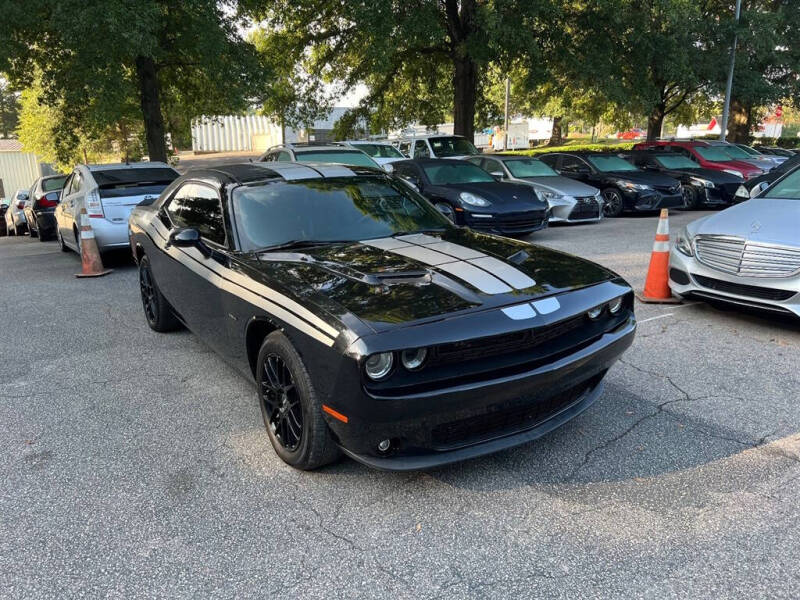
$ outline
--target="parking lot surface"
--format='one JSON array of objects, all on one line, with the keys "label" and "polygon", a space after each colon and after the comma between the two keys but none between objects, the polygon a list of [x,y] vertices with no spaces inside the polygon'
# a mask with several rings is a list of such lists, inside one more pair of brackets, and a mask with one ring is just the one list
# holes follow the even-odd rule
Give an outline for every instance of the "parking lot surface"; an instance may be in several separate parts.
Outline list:
[{"label": "parking lot surface", "polygon": [[[604,395],[589,411],[539,441],[503,453],[428,472],[399,474],[373,471],[347,459],[311,474],[294,470],[277,459],[264,432],[254,388],[186,331],[163,335],[152,332],[143,319],[135,268],[124,254],[112,258],[113,274],[93,281],[74,278],[80,267],[76,254],[59,252],[57,244],[19,238],[0,238],[0,478],[0,595],[7,597],[120,597],[479,598],[798,598],[800,590],[800,324],[715,308],[703,303],[636,306],[640,323],[636,342],[609,374]],[[657,219],[639,216],[581,226],[555,227],[530,237],[534,241],[598,261],[642,288]],[[672,231],[703,213],[676,213],[671,216]]]}]

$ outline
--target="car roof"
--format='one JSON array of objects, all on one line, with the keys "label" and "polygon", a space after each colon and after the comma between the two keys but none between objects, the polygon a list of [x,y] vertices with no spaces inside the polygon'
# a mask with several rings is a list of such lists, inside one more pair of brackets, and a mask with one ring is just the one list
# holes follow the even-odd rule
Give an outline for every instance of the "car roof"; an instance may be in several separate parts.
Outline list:
[{"label": "car roof", "polygon": [[409,159],[393,162],[394,167],[405,164],[414,164],[422,166],[426,165],[449,164],[471,164],[464,160],[456,159],[447,159],[425,158],[417,158],[413,159]]},{"label": "car roof", "polygon": [[278,150],[285,149],[294,150],[297,155],[305,152],[317,152],[321,151],[336,152],[362,152],[362,151],[343,145],[321,145],[309,146],[282,148],[278,148]]},{"label": "car roof", "polygon": [[393,141],[403,141],[422,140],[434,138],[438,138],[445,137],[450,138],[454,137],[459,138],[466,139],[465,137],[457,134],[433,133],[435,134],[424,134],[412,136],[405,136],[398,138]]},{"label": "car roof", "polygon": [[480,157],[491,158],[505,162],[511,160],[519,160],[523,159],[528,160],[530,159],[535,160],[540,160],[538,156],[517,155],[509,154],[487,154],[483,155],[474,155],[468,158]]},{"label": "car roof", "polygon": [[211,177],[222,180],[226,183],[247,184],[278,179],[286,181],[316,179],[339,177],[352,177],[368,175],[386,175],[386,172],[378,168],[325,163],[303,162],[255,162],[251,163],[239,163],[210,167],[188,169],[183,178],[198,178]]},{"label": "car roof", "polygon": [[153,161],[155,162],[143,162],[121,163],[89,164],[79,165],[85,167],[91,172],[95,172],[109,170],[149,168],[166,168],[173,169],[169,165],[163,162]]}]

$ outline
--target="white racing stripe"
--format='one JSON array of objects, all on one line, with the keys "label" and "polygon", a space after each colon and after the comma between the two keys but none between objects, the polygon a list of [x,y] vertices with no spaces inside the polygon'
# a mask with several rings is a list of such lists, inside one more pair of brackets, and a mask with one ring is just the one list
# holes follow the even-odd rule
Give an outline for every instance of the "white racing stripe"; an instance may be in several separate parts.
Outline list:
[{"label": "white racing stripe", "polygon": [[538,313],[543,315],[552,313],[560,309],[560,303],[557,298],[551,297],[536,301],[531,303]]},{"label": "white racing stripe", "polygon": [[467,260],[486,257],[484,253],[462,246],[445,241],[437,241],[436,243],[428,244],[425,246],[435,250],[438,252],[452,256],[459,259]]},{"label": "white racing stripe", "polygon": [[516,289],[525,289],[534,286],[536,282],[524,273],[508,264],[493,257],[488,256],[481,258],[468,260],[469,262],[491,273]]},{"label": "white racing stripe", "polygon": [[404,256],[431,266],[439,266],[445,264],[460,261],[457,258],[437,252],[426,247],[420,246],[407,246],[409,247],[398,248],[391,250],[392,253]]},{"label": "white racing stripe", "polygon": [[360,241],[359,243],[363,245],[383,250],[390,251],[398,248],[411,247],[409,243],[399,240],[399,238],[380,238],[374,239]]},{"label": "white racing stripe", "polygon": [[501,309],[504,314],[513,320],[522,320],[532,318],[536,316],[536,312],[531,305],[526,303]]},{"label": "white racing stripe", "polygon": [[498,294],[511,292],[512,288],[500,280],[489,273],[475,266],[463,261],[459,261],[438,265],[437,268],[457,277],[483,292],[489,294]]}]

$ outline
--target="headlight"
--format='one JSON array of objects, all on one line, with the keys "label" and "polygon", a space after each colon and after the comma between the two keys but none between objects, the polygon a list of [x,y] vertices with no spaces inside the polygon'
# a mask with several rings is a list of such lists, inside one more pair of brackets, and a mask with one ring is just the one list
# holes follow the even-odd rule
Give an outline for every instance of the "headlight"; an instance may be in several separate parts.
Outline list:
[{"label": "headlight", "polygon": [[391,370],[393,365],[393,354],[390,352],[386,352],[382,353],[379,353],[369,356],[365,364],[365,371],[370,378],[377,381],[387,376]]},{"label": "headlight", "polygon": [[623,305],[624,298],[622,296],[615,299],[608,303],[608,309],[611,314],[617,314],[621,309]]},{"label": "headlight", "polygon": [[688,233],[685,227],[676,237],[675,242],[675,246],[678,251],[686,256],[693,256],[693,251],[692,240]]},{"label": "headlight", "polygon": [[653,188],[649,185],[645,184],[640,184],[628,181],[620,180],[618,184],[627,189],[633,191],[638,191],[649,190]]},{"label": "headlight", "polygon": [[598,306],[587,311],[587,314],[590,319],[595,320],[599,318],[602,313],[603,309],[603,306]]},{"label": "headlight", "polygon": [[735,193],[735,197],[740,198],[745,200],[750,198],[750,193],[744,185],[740,185],[737,189]]},{"label": "headlight", "polygon": [[703,186],[706,188],[713,188],[716,186],[713,182],[706,179],[701,178],[697,177],[693,177],[689,178],[695,183]]},{"label": "headlight", "polygon": [[401,361],[404,367],[409,370],[415,370],[420,368],[423,364],[427,355],[427,348],[417,348],[415,349],[408,349],[403,351],[401,355]]},{"label": "headlight", "polygon": [[729,169],[723,169],[723,171],[730,174],[735,175],[744,179],[744,177],[743,173],[737,170]]},{"label": "headlight", "polygon": [[472,206],[485,207],[490,206],[491,203],[483,198],[474,194],[467,192],[462,192],[458,195],[461,201]]}]

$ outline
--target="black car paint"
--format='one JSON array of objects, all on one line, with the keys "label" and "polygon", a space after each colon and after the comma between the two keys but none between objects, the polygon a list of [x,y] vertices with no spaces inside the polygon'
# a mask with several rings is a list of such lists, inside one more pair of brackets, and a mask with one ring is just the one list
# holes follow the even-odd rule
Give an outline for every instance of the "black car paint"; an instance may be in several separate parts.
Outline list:
[{"label": "black car paint", "polygon": [[[237,235],[229,198],[235,186],[267,179],[268,169],[244,164],[212,170],[192,170],[169,186],[155,203],[138,205],[129,217],[131,245],[136,260],[147,253],[158,286],[176,310],[178,317],[197,335],[252,382],[256,354],[265,335],[276,328],[284,333],[302,356],[321,401],[350,418],[346,424],[325,414],[332,435],[348,455],[378,468],[413,469],[434,466],[514,446],[542,435],[588,407],[600,393],[602,376],[632,342],[635,326],[631,288],[613,272],[583,259],[516,241],[454,228],[433,236],[495,256],[536,280],[529,288],[491,296],[438,275],[427,282],[377,283],[369,276],[435,269],[355,242],[304,249],[300,252],[243,253],[237,250]],[[426,346],[433,350],[450,345],[481,342],[507,335],[534,336],[536,332],[555,332],[567,322],[572,324],[566,333],[520,351],[421,370],[422,378],[405,372],[376,383],[363,374],[363,359],[371,353]],[[209,185],[219,192],[230,248],[204,242],[203,252],[170,245],[170,222],[161,207],[186,180]],[[431,432],[454,422],[529,408],[580,388],[583,393],[558,413],[524,427],[517,425],[457,444],[435,445]],[[501,308],[541,299],[555,299],[564,308],[537,316],[533,321],[508,318]],[[589,321],[585,311],[624,295],[624,308],[617,316],[604,312],[600,321]],[[375,447],[382,439],[393,439],[392,453],[383,456]],[[388,177],[370,169],[353,169],[379,177]],[[319,341],[331,332],[329,342]]]},{"label": "black car paint", "polygon": [[[667,168],[652,159],[662,156],[670,157],[675,155],[670,153],[658,154],[651,150],[632,151],[629,160],[638,167],[647,171],[660,172],[679,181],[685,186],[691,186],[695,192],[700,204],[706,206],[723,206],[735,202],[735,192],[744,181],[741,177],[722,171],[703,168],[699,164],[693,168]],[[714,184],[714,188],[707,188],[691,178],[695,177],[710,181]]]},{"label": "black car paint", "polygon": [[63,179],[65,183],[67,177],[57,175],[55,176],[47,176],[38,178],[34,183],[29,192],[29,199],[23,210],[27,220],[29,232],[32,230],[36,232],[37,236],[41,239],[51,238],[55,236],[56,227],[55,210],[55,205],[51,206],[42,206],[40,203],[40,198],[46,196],[56,203],[60,201],[61,189],[48,191],[44,191],[43,184],[45,180]]},{"label": "black car paint", "polygon": [[[680,207],[684,204],[678,180],[663,174],[643,171],[614,171],[604,172],[597,169],[586,160],[588,156],[603,155],[599,153],[549,153],[537,157],[563,176],[572,178],[602,190],[610,188],[617,190],[622,195],[624,211],[650,211],[666,208]],[[579,158],[588,169],[579,172],[564,170],[561,166],[561,157]],[[626,182],[649,185],[655,188],[648,190],[629,190],[620,183]]]},{"label": "black car paint", "polygon": [[[517,183],[495,181],[474,183],[432,184],[425,171],[424,166],[445,163],[459,164],[463,161],[447,159],[412,159],[392,163],[393,171],[400,175],[406,173],[413,174],[412,180],[422,195],[435,204],[444,202],[454,208],[454,220],[457,225],[463,225],[477,230],[498,233],[504,235],[524,235],[547,227],[548,223],[547,213],[548,205],[535,192],[531,186]],[[464,203],[459,196],[462,192],[469,192],[482,197],[492,203],[489,207],[477,207]],[[473,216],[477,214],[492,214],[492,220]]]}]

